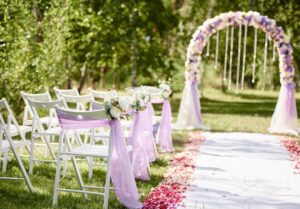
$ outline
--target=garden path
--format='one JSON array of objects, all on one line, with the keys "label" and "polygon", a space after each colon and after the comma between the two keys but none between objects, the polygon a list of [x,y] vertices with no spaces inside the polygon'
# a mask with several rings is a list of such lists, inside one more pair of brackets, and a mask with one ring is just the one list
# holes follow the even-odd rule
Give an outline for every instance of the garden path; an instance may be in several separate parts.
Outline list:
[{"label": "garden path", "polygon": [[281,144],[279,137],[265,134],[243,133],[205,133],[206,140],[201,147],[200,153],[197,157],[196,169],[194,175],[194,179],[191,185],[185,193],[186,198],[183,201],[185,207],[180,206],[177,208],[202,209],[300,209],[300,174],[294,174],[294,166],[287,151]]}]

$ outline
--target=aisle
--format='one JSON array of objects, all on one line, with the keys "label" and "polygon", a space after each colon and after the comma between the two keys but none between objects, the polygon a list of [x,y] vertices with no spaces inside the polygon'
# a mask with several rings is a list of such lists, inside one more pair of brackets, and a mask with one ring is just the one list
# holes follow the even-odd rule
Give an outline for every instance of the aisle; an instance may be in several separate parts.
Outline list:
[{"label": "aisle", "polygon": [[178,206],[177,208],[204,209],[300,209],[300,175],[293,175],[293,165],[286,150],[281,145],[278,137],[269,135],[244,133],[205,133],[206,139],[197,158],[196,168],[192,184],[184,195],[187,197],[183,201],[185,207]]}]

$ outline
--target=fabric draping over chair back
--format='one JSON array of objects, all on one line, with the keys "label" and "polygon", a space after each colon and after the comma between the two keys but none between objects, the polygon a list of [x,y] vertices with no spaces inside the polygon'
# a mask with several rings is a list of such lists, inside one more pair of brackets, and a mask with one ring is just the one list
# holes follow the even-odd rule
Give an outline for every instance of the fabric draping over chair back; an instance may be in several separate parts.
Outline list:
[{"label": "fabric draping over chair back", "polygon": [[132,170],[126,146],[122,128],[119,119],[113,119],[108,115],[107,115],[105,110],[80,111],[58,108],[60,107],[56,107],[57,114],[60,124],[63,129],[72,129],[93,128],[97,128],[109,125],[111,128],[111,137],[112,143],[110,143],[112,147],[111,160],[111,170],[110,174],[113,184],[115,188],[116,195],[119,201],[127,207],[137,209],[142,207],[142,205],[139,201],[139,196]]}]

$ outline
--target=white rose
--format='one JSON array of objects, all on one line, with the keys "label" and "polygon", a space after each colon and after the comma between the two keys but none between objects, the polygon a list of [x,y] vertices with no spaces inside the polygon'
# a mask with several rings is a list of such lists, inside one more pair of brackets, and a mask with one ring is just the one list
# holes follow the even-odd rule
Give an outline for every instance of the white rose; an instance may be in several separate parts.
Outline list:
[{"label": "white rose", "polygon": [[118,108],[113,106],[112,108],[111,106],[110,113],[113,118],[119,118],[121,114],[121,110]]},{"label": "white rose", "polygon": [[120,98],[119,99],[119,104],[122,109],[126,111],[127,110],[129,109],[130,105],[127,97],[122,97]]},{"label": "white rose", "polygon": [[131,96],[133,97],[130,97],[130,104],[132,105],[136,105],[137,99],[135,96]]}]

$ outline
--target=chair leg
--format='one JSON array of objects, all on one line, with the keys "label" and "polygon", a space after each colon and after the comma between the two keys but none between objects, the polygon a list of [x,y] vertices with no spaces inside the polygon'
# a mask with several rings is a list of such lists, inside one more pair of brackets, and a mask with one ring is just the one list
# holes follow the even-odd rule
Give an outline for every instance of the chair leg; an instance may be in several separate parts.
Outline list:
[{"label": "chair leg", "polygon": [[32,175],[33,171],[34,156],[34,136],[31,137],[30,151],[30,155],[29,170],[29,175]]},{"label": "chair leg", "polygon": [[[76,159],[73,155],[73,157],[71,157],[71,159],[75,172],[78,182],[82,191],[86,191],[86,188],[85,190],[84,185],[82,177],[76,161]],[[71,150],[71,146],[69,142],[69,140],[70,139],[66,138],[66,142],[67,148],[70,152]],[[84,192],[84,196],[87,200],[88,196],[86,193],[85,194]]]},{"label": "chair leg", "polygon": [[56,169],[56,173],[54,187],[53,201],[52,205],[53,203],[53,206],[57,205],[59,188],[60,174],[60,169],[61,171],[60,164],[61,159],[59,155],[57,158]]},{"label": "chair leg", "polygon": [[56,165],[56,173],[54,187],[53,200],[52,204],[54,207],[57,203],[58,199],[59,185],[60,177],[60,173],[61,167],[60,169],[61,153],[61,149],[63,142],[64,137],[64,133],[61,131],[60,133],[58,149],[58,152],[56,160],[57,160]]},{"label": "chair leg", "polygon": [[[75,135],[75,140],[77,141],[78,145],[83,145],[83,144],[82,140],[80,136],[76,131],[74,135]],[[85,141],[84,144],[86,144]]]},{"label": "chair leg", "polygon": [[7,168],[8,156],[8,152],[5,152],[3,156],[2,172],[3,174],[6,173]]},{"label": "chair leg", "polygon": [[105,183],[104,201],[103,208],[106,209],[108,208],[109,191],[110,187],[110,159],[108,159],[107,170],[106,178]]},{"label": "chair leg", "polygon": [[10,144],[11,148],[12,151],[18,163],[24,179],[30,191],[30,192],[34,192],[33,187],[29,178],[22,162],[20,157],[17,152],[13,144],[13,143],[9,137],[8,136],[8,140]]},{"label": "chair leg", "polygon": [[82,143],[87,144],[88,142],[88,136],[89,138],[88,134],[85,134],[84,138],[84,142]]},{"label": "chair leg", "polygon": [[110,175],[111,165],[112,149],[112,143],[111,134],[110,132],[109,146],[109,150],[107,162],[107,170],[105,182],[105,186],[104,199],[103,208],[106,209],[108,208],[109,193],[110,185]]},{"label": "chair leg", "polygon": [[[72,162],[76,175],[77,179],[82,191],[86,191],[86,188],[85,190],[84,185],[80,171],[77,164],[76,159],[75,157],[71,157]],[[88,196],[86,193],[85,194],[84,192],[84,196],[87,200]]]},{"label": "chair leg", "polygon": [[88,178],[91,179],[92,179],[93,175],[93,159],[91,156],[89,159],[89,174]]},{"label": "chair leg", "polygon": [[49,141],[50,141],[49,137],[46,136],[45,138],[43,135],[43,138],[45,142],[49,152],[50,152],[52,158],[55,159],[55,155],[53,149],[52,149]]}]

